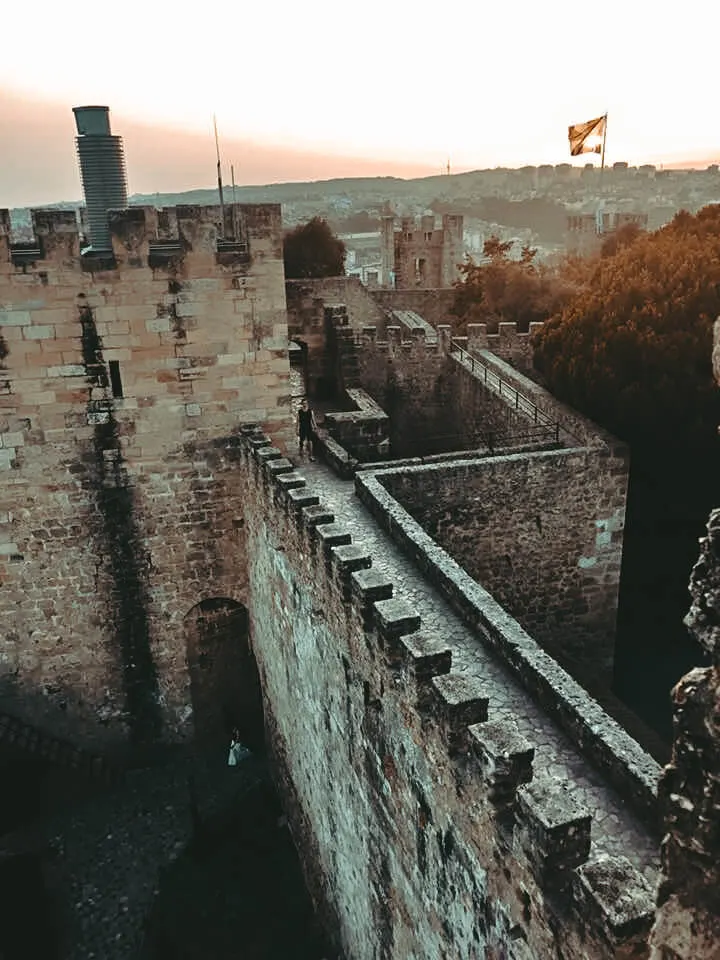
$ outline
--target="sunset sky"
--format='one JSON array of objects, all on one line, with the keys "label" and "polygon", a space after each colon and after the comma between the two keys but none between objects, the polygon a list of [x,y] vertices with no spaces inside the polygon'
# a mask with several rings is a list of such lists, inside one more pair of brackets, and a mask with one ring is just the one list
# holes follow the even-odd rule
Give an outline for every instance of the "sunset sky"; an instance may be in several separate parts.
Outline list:
[{"label": "sunset sky", "polygon": [[226,166],[233,162],[239,184],[364,175],[414,176],[439,173],[449,157],[453,171],[569,160],[566,126],[609,112],[607,162],[706,163],[720,160],[720,131],[717,120],[715,48],[720,16],[717,5],[698,0],[668,6],[625,0],[485,3],[456,0],[434,4],[405,0],[366,0],[353,5],[322,0],[197,4],[191,8],[164,0],[127,0],[119,6],[72,4],[35,0],[31,11],[16,3],[3,12],[3,52],[0,58],[0,206],[41,203],[81,196],[74,154],[72,105],[109,104],[114,132],[125,138],[131,192],[177,191],[214,184],[213,111],[217,114]]}]

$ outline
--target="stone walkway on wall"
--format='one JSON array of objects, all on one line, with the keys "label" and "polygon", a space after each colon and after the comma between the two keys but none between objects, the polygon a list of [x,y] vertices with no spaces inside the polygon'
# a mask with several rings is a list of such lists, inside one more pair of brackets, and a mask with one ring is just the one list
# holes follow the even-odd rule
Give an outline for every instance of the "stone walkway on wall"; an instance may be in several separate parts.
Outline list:
[{"label": "stone walkway on wall", "polygon": [[575,798],[593,815],[591,858],[599,853],[627,857],[654,885],[660,860],[658,845],[614,790],[607,787],[603,778],[575,748],[564,733],[546,716],[514,678],[483,645],[474,632],[468,629],[448,604],[379,526],[355,495],[353,482],[340,480],[324,465],[297,461],[299,471],[321,500],[350,531],[354,542],[364,547],[371,554],[373,567],[387,576],[395,585],[395,596],[409,601],[421,616],[424,627],[447,643],[452,650],[452,672],[481,676],[486,684],[493,718],[515,720],[520,731],[536,748],[534,768],[537,774],[576,784]]}]

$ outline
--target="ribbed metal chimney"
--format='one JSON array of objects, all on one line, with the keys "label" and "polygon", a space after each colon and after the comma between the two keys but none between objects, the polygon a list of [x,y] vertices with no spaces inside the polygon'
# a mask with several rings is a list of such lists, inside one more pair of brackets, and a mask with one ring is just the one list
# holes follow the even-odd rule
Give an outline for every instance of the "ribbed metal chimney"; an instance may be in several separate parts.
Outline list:
[{"label": "ribbed metal chimney", "polygon": [[104,251],[112,250],[107,220],[108,211],[112,209],[123,209],[127,207],[127,182],[122,137],[111,135],[108,106],[83,106],[73,108],[78,134],[76,142],[86,206],[89,237],[93,250]]}]

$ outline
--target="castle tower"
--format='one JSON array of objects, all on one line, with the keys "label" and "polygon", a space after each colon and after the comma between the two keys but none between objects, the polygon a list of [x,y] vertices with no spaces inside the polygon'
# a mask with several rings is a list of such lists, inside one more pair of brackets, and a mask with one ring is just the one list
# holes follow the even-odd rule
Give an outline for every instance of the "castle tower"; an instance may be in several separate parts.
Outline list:
[{"label": "castle tower", "polygon": [[387,214],[381,217],[381,282],[384,287],[395,287],[395,258],[394,235],[395,215]]},{"label": "castle tower", "polygon": [[462,215],[445,214],[442,218],[443,236],[443,248],[441,286],[450,287],[458,277],[458,265],[463,260],[464,252],[464,220]]},{"label": "castle tower", "polygon": [[73,108],[78,134],[76,142],[86,206],[89,237],[93,249],[101,251],[112,250],[107,220],[108,210],[127,208],[127,182],[122,137],[111,135],[108,106],[84,106]]}]

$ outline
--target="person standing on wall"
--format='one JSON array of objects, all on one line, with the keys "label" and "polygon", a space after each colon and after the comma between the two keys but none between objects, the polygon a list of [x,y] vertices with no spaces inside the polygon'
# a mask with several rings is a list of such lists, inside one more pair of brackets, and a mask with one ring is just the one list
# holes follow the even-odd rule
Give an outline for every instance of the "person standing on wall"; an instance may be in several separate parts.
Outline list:
[{"label": "person standing on wall", "polygon": [[307,399],[303,399],[298,414],[299,455],[302,457],[306,442],[310,461],[314,461],[314,446],[317,433],[317,425],[313,411],[309,406]]}]

